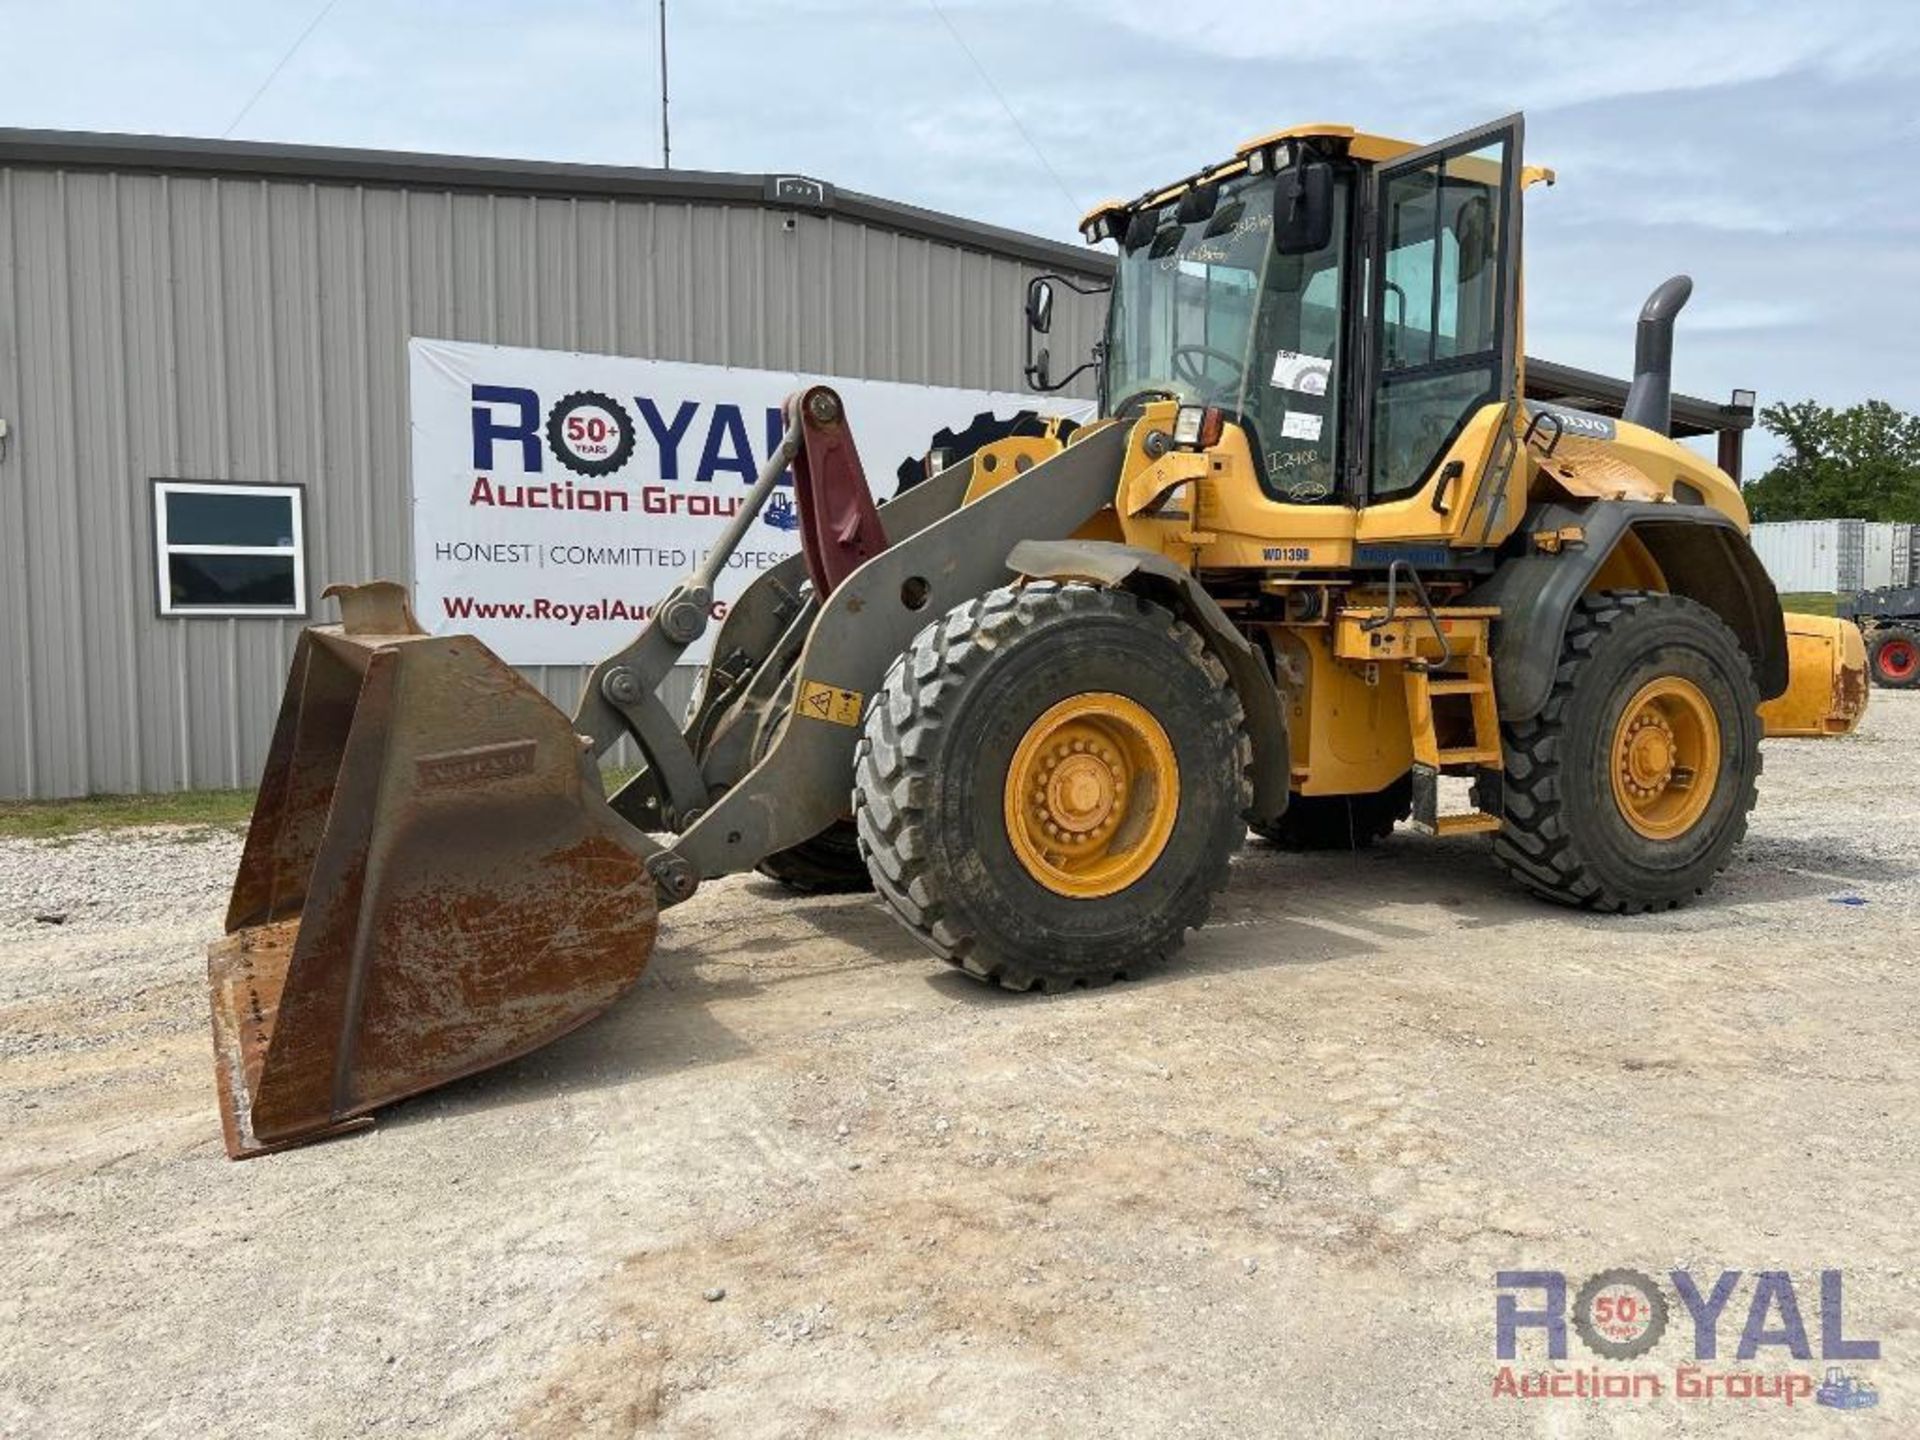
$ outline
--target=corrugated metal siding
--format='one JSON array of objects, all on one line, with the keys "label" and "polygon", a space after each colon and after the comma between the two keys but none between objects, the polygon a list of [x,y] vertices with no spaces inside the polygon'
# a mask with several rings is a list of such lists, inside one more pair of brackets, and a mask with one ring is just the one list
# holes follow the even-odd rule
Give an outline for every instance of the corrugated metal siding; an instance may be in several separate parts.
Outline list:
[{"label": "corrugated metal siding", "polygon": [[[159,618],[155,612],[149,481],[156,477],[304,484],[311,596],[330,580],[409,575],[406,338],[414,335],[1006,390],[1022,389],[1022,293],[1035,265],[842,217],[736,205],[381,187],[329,182],[0,166],[0,413],[14,428],[0,470],[0,797],[252,785],[261,767],[298,621]],[[1082,356],[1095,337],[1098,305],[1061,303],[1053,351]],[[528,672],[565,709],[575,702],[583,672],[563,666]],[[680,674],[667,689],[681,703],[692,677]]]}]

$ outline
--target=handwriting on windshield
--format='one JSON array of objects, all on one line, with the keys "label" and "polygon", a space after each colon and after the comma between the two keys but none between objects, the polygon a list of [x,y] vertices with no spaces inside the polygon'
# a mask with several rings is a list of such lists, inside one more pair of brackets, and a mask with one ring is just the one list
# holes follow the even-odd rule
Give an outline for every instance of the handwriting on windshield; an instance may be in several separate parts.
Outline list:
[{"label": "handwriting on windshield", "polygon": [[1176,250],[1159,258],[1158,268],[1164,272],[1174,270],[1182,263],[1207,264],[1222,264],[1231,261],[1236,244],[1249,233],[1271,231],[1271,216],[1244,216],[1231,229],[1218,235],[1203,235],[1194,245]]}]

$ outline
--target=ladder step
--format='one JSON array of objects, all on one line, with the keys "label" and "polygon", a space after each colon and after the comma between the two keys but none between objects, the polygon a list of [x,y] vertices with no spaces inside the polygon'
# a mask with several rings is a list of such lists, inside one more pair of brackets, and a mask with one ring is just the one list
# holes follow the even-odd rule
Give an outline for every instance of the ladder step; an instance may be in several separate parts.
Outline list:
[{"label": "ladder step", "polygon": [[1434,824],[1433,834],[1441,837],[1484,833],[1500,830],[1503,822],[1500,817],[1479,812],[1438,816]]},{"label": "ladder step", "polygon": [[1444,678],[1431,680],[1428,685],[1429,693],[1436,696],[1449,695],[1466,695],[1490,693],[1490,687],[1487,683],[1466,678]]},{"label": "ladder step", "polygon": [[1475,765],[1500,766],[1504,760],[1501,750],[1496,747],[1486,748],[1465,747],[1452,749],[1442,749],[1437,752],[1440,766],[1461,765]]}]

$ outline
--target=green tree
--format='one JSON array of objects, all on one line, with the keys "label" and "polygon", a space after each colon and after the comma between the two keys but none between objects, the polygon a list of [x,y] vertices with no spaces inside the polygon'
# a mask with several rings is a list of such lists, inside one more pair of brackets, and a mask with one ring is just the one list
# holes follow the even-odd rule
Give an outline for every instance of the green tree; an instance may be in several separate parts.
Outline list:
[{"label": "green tree", "polygon": [[1754,521],[1836,518],[1920,522],[1920,418],[1879,399],[1837,410],[1808,400],[1765,406],[1759,417],[1764,428],[1786,442],[1786,450],[1772,468],[1744,488]]}]

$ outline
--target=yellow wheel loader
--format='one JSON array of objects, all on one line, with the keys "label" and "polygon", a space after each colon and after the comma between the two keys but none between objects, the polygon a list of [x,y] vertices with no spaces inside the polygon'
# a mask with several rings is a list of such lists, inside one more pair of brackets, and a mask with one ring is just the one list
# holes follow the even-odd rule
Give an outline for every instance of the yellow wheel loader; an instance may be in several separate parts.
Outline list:
[{"label": "yellow wheel loader", "polygon": [[[1663,283],[1642,311],[1632,385],[1618,418],[1528,400],[1521,343],[1521,194],[1549,173],[1524,167],[1518,116],[1424,147],[1323,125],[1266,134],[1192,177],[1087,217],[1086,238],[1119,249],[1099,369],[1101,419],[1074,430],[1027,426],[873,504],[838,395],[820,385],[789,399],[787,432],[720,541],[628,646],[596,667],[570,720],[469,636],[423,634],[394,584],[339,588],[344,620],[301,637],[211,981],[219,1090],[230,1154],[246,1156],[363,1124],[377,1106],[526,1052],[605,1009],[645,967],[657,916],[709,879],[758,867],[801,888],[868,884],[927,948],[978,977],[1018,989],[1100,984],[1165,960],[1202,922],[1248,832],[1294,848],[1365,845],[1404,819],[1434,836],[1487,834],[1498,866],[1542,898],[1608,912],[1670,908],[1704,892],[1743,836],[1766,733],[1843,734],[1866,705],[1864,654],[1854,626],[1782,616],[1733,480],[1669,438],[1671,330],[1691,283]],[[656,687],[711,622],[713,579],[791,465],[803,551],[765,571],[727,612],[690,708],[670,715]],[[595,760],[628,737],[646,766],[609,797]],[[1028,292],[1029,343],[1049,330],[1054,288],[1043,278]],[[1053,387],[1044,349],[1029,378]]]}]

